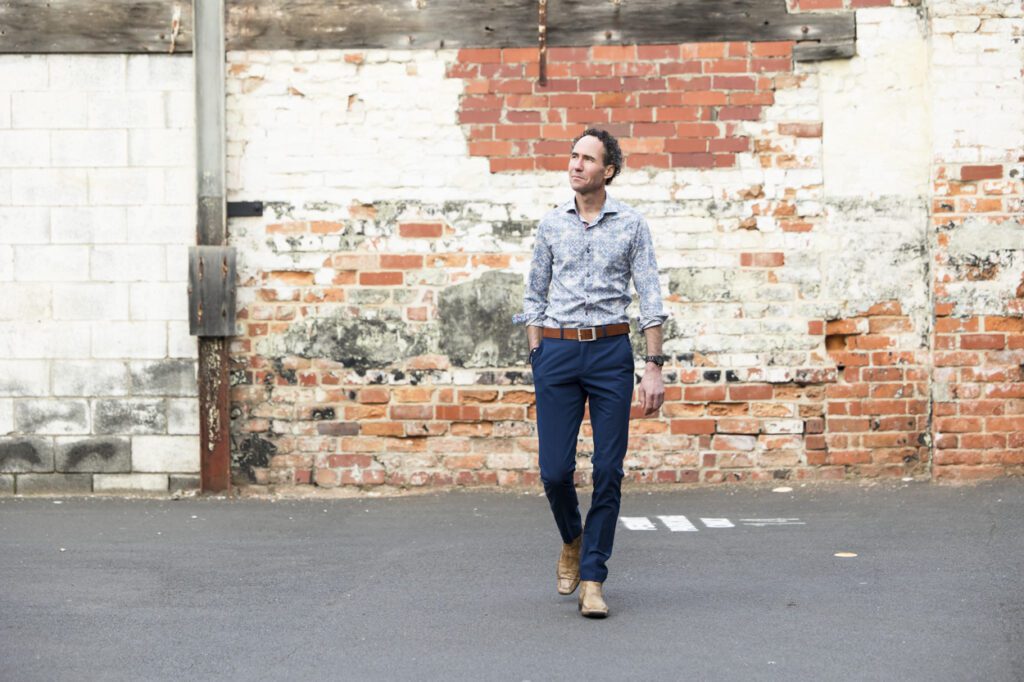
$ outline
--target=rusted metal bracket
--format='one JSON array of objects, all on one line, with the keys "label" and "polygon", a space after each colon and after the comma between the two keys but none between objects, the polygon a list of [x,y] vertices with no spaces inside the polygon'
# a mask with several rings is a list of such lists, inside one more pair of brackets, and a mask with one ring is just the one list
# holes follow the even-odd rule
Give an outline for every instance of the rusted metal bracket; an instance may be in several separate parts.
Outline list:
[{"label": "rusted metal bracket", "polygon": [[189,322],[191,335],[205,337],[225,337],[234,336],[236,288],[236,252],[233,246],[196,246],[189,248],[188,294],[189,298]]},{"label": "rusted metal bracket", "polygon": [[547,83],[546,71],[547,51],[547,0],[539,0],[538,36],[539,50],[539,84],[544,87]]}]

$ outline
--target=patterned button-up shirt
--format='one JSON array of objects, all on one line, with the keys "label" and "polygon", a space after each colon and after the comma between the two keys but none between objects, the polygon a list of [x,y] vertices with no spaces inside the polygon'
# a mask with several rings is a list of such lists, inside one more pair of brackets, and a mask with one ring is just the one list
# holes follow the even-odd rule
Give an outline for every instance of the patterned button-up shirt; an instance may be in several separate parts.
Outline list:
[{"label": "patterned button-up shirt", "polygon": [[656,261],[650,230],[644,217],[633,208],[606,195],[606,200],[598,217],[590,225],[580,218],[573,198],[546,214],[539,224],[530,272],[525,292],[523,313],[514,317],[514,321],[534,326],[567,327],[585,327],[628,322],[626,310],[632,299],[628,286],[631,277],[638,294],[640,314],[637,322],[640,329],[662,324],[668,318],[663,309]]}]

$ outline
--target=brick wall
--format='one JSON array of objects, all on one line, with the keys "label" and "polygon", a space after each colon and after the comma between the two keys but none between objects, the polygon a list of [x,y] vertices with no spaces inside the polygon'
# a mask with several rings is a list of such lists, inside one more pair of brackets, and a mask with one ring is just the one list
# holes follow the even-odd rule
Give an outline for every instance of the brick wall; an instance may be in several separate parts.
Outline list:
[{"label": "brick wall", "polygon": [[0,55],[0,304],[0,493],[134,491],[196,487],[198,454],[194,340],[189,337],[185,304],[186,248],[194,239],[194,193],[192,69],[191,59],[141,56],[22,56]]}]

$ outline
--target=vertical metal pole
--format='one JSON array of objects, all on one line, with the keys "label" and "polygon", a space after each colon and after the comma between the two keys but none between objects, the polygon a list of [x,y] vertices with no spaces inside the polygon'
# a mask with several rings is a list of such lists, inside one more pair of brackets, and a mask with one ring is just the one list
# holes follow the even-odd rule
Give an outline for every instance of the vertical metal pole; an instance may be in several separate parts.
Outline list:
[{"label": "vertical metal pole", "polygon": [[[225,73],[224,0],[193,0],[195,85],[197,148],[197,246],[220,246],[226,243],[224,88]],[[200,336],[199,341],[198,386],[199,390],[201,465],[201,485],[203,491],[218,492],[228,491],[230,484],[230,452],[227,338]]]}]

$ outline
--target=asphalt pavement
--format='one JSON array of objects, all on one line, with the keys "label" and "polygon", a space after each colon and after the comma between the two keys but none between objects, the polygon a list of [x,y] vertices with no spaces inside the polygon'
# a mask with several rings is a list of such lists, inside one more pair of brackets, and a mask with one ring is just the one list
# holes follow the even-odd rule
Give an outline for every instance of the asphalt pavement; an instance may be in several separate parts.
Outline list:
[{"label": "asphalt pavement", "polygon": [[792,485],[792,492],[773,492],[770,487],[699,487],[659,492],[626,491],[605,593],[612,613],[606,621],[580,618],[575,598],[556,594],[554,569],[560,545],[545,499],[533,493],[453,492],[391,498],[267,500],[235,499],[0,498],[0,680],[929,680],[1024,681],[1024,480],[1004,480],[962,488],[921,483]]}]

